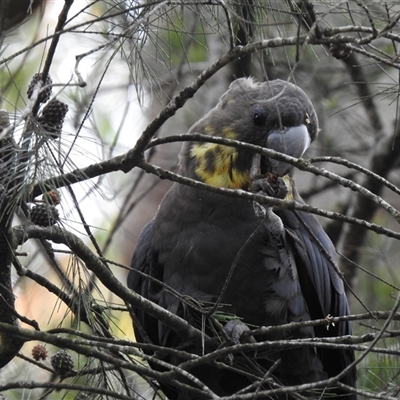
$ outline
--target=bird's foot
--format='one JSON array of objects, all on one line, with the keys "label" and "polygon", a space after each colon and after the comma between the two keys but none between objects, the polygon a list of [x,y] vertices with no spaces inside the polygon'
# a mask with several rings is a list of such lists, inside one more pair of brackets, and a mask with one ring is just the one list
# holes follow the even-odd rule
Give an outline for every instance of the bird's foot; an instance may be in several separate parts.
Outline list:
[{"label": "bird's foot", "polygon": [[[257,343],[253,336],[247,335],[244,338],[242,333],[250,331],[250,328],[244,323],[238,319],[234,319],[229,321],[224,327],[224,330],[231,342],[231,344],[236,345],[246,343]],[[230,365],[233,365],[234,358],[233,354],[229,354],[225,357],[225,361]]]},{"label": "bird's foot", "polygon": [[271,207],[265,207],[253,200],[253,207],[255,215],[260,218],[263,218],[265,222],[268,227],[268,229],[271,233],[272,237],[276,239],[276,240],[280,240],[281,236],[284,232],[284,227],[281,218],[275,214]]},{"label": "bird's foot", "polygon": [[226,323],[223,329],[230,339],[232,344],[237,345],[235,344],[248,343],[255,343],[256,341],[253,336],[247,336],[243,339],[242,336],[244,332],[250,331],[250,328],[244,323],[238,319],[233,319]]},{"label": "bird's foot", "polygon": [[268,196],[283,199],[285,198],[289,191],[287,186],[283,178],[279,176],[275,175],[271,173],[268,173],[264,176],[256,176],[253,182],[252,187],[252,191],[255,193],[264,194]]}]

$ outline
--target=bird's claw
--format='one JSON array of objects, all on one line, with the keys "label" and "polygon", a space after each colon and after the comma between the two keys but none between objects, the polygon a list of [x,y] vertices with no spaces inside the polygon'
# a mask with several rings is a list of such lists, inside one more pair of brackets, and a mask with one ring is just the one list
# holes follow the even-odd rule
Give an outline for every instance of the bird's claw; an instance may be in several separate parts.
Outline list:
[{"label": "bird's claw", "polygon": [[[265,195],[276,198],[284,199],[289,191],[286,183],[283,178],[267,172],[266,176],[262,175],[255,176],[252,185],[252,189],[253,193]],[[259,203],[255,202],[253,203],[255,215],[261,218],[266,217],[270,210]]]},{"label": "bird's claw", "polygon": [[254,193],[266,194],[267,196],[283,199],[285,198],[289,191],[287,186],[283,178],[270,173],[268,173],[264,176],[255,177],[253,181],[253,185],[252,189]]},{"label": "bird's claw", "polygon": [[[224,330],[231,342],[231,344],[236,345],[246,343],[257,343],[253,336],[247,335],[244,338],[242,333],[250,331],[250,328],[244,323],[237,319],[235,319],[230,321],[224,326]],[[226,356],[226,360],[229,365],[233,365],[234,358],[233,354],[229,354]]]},{"label": "bird's claw", "polygon": [[243,333],[251,330],[246,324],[241,321],[237,319],[233,319],[224,325],[224,330],[230,339],[232,344],[237,345],[235,344],[248,343],[254,343],[256,342],[253,336],[247,336],[244,338],[242,338]]},{"label": "bird's claw", "polygon": [[268,229],[272,236],[278,240],[284,232],[284,227],[281,218],[274,213],[271,207],[265,207],[253,200],[253,207],[255,215],[260,218],[264,219],[267,225]]}]

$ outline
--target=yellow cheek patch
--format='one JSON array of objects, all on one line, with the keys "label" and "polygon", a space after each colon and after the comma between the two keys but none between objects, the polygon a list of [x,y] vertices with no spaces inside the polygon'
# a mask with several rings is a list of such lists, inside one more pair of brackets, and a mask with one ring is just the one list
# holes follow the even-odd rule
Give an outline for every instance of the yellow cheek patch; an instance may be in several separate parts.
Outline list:
[{"label": "yellow cheek patch", "polygon": [[236,140],[237,138],[237,136],[235,132],[229,128],[223,128],[222,131],[222,136],[228,139]]},{"label": "yellow cheek patch", "polygon": [[239,171],[235,166],[238,156],[237,149],[230,147],[212,143],[202,143],[200,144],[193,144],[191,151],[191,155],[195,161],[195,173],[201,181],[212,186],[236,189],[243,188],[247,188],[250,182],[248,171]]},{"label": "yellow cheek patch", "polygon": [[204,133],[211,136],[215,136],[216,133],[214,127],[210,124],[209,124],[204,127]]}]

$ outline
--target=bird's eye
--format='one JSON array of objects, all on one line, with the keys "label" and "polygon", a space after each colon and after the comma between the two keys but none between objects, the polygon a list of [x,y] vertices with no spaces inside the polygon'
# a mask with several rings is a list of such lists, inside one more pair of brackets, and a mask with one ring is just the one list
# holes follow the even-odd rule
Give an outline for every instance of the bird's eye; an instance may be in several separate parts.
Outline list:
[{"label": "bird's eye", "polygon": [[266,117],[266,113],[264,109],[260,107],[256,107],[253,111],[253,120],[255,124],[259,126],[265,123]]}]

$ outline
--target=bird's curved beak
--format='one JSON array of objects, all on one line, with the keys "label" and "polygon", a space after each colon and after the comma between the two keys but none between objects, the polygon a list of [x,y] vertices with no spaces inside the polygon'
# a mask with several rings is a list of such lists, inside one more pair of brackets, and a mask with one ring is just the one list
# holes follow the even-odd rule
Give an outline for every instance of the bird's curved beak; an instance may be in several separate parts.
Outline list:
[{"label": "bird's curved beak", "polygon": [[[297,158],[302,156],[309,146],[311,142],[309,133],[307,128],[304,124],[299,126],[292,127],[271,131],[267,138],[267,148]],[[269,161],[269,172],[270,172],[278,176],[285,176],[293,167],[291,164],[275,159],[270,158]]]}]

